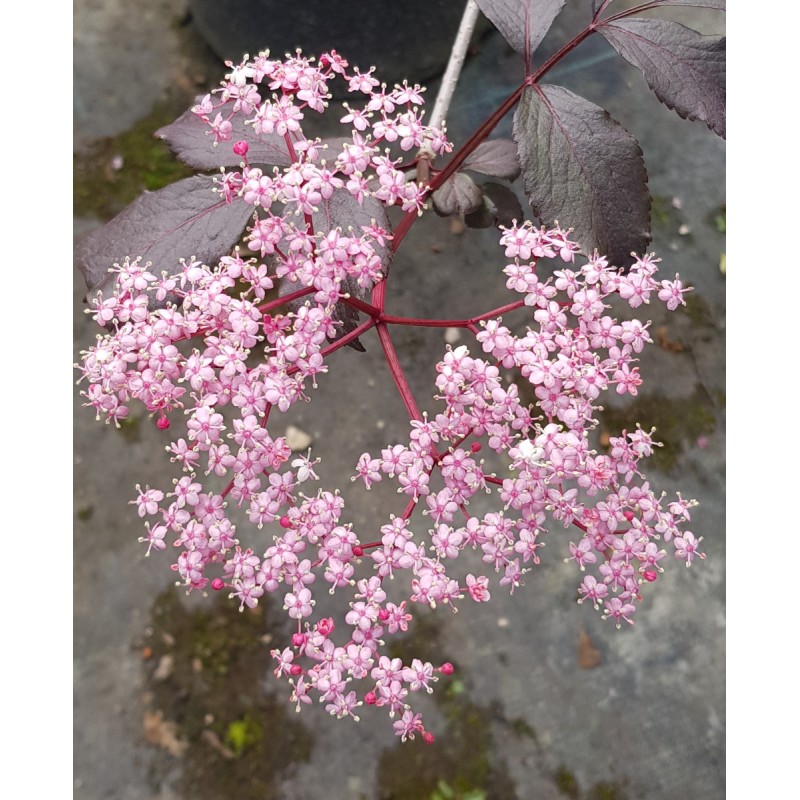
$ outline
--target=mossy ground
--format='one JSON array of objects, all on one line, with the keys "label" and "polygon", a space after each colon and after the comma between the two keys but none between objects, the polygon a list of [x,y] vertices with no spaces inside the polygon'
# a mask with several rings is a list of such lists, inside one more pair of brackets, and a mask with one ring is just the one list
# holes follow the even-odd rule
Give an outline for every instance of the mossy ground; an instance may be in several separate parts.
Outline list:
[{"label": "mossy ground", "polygon": [[[281,779],[298,764],[309,759],[313,742],[309,733],[297,719],[285,696],[274,696],[264,689],[264,681],[272,667],[267,631],[269,623],[268,603],[242,613],[225,595],[199,610],[187,610],[174,588],[161,593],[153,607],[151,632],[143,643],[145,674],[150,710],[161,711],[164,721],[175,724],[175,738],[186,743],[181,774],[181,796],[198,800],[218,800],[234,796],[243,800],[279,800]],[[159,677],[159,670],[166,657],[171,668]],[[153,775],[154,783],[162,776]]]},{"label": "mossy ground", "polygon": [[561,794],[573,800],[628,800],[629,796],[623,783],[602,781],[593,784],[589,789],[582,791],[574,774],[566,767],[561,765],[556,770],[553,776],[554,783]]},{"label": "mossy ground", "polygon": [[628,432],[635,430],[638,421],[646,431],[655,426],[654,438],[663,446],[654,448],[648,463],[665,472],[676,469],[680,454],[697,444],[698,440],[713,433],[716,427],[716,417],[714,407],[705,389],[698,385],[688,398],[674,399],[655,393],[640,394],[627,405],[620,408],[606,408],[600,413],[601,429],[615,437],[625,428]]},{"label": "mossy ground", "polygon": [[127,131],[118,136],[97,140],[87,152],[73,155],[73,215],[79,217],[95,217],[103,221],[111,219],[146,190],[154,191],[195,173],[173,155],[166,143],[153,135],[157,129],[171,122],[186,109],[186,99],[182,96],[161,103],[148,115]]},{"label": "mossy ground", "polygon": [[[431,745],[419,740],[398,744],[384,751],[378,765],[378,783],[381,800],[515,800],[517,796],[501,753],[496,746],[491,731],[491,723],[502,719],[500,710],[493,705],[481,705],[471,700],[468,683],[458,676],[461,672],[456,665],[454,676],[441,678],[432,695],[446,723],[446,727]],[[414,657],[436,664],[441,663],[440,621],[432,615],[418,616],[407,637],[396,641],[389,654],[407,661]]]}]

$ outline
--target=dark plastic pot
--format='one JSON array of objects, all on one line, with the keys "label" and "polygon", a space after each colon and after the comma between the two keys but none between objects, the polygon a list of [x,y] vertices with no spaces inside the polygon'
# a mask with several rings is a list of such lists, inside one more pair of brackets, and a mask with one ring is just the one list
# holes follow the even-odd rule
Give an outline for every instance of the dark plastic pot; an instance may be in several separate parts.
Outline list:
[{"label": "dark plastic pot", "polygon": [[300,48],[305,55],[315,55],[334,49],[352,64],[364,70],[376,65],[378,78],[390,85],[407,78],[411,82],[423,82],[443,72],[466,3],[459,0],[376,0],[372,2],[321,0],[190,0],[190,6],[196,26],[212,48],[223,59],[238,62],[245,52],[253,55],[267,48],[276,58]]}]

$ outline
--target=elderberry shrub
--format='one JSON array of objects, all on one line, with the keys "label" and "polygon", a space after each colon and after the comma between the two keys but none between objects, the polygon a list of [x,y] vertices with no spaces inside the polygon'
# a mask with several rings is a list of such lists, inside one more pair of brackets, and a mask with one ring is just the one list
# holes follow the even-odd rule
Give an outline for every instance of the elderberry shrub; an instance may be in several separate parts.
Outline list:
[{"label": "elderberry shrub", "polygon": [[[180,475],[169,488],[139,487],[134,504],[144,520],[146,552],[172,550],[175,570],[187,591],[227,591],[240,607],[253,607],[267,594],[277,595],[296,632],[273,654],[276,676],[287,679],[297,709],[317,698],[335,717],[355,717],[362,704],[385,708],[399,737],[433,739],[409,701],[453,667],[389,657],[387,641],[406,630],[418,609],[490,601],[492,592],[520,588],[552,526],[570,528],[564,554],[579,570],[579,595],[617,625],[633,621],[643,584],[655,582],[670,555],[688,566],[703,555],[688,525],[693,501],[654,493],[639,467],[657,444],[641,426],[611,438],[606,454],[589,445],[602,392],[636,395],[641,382],[637,356],[651,340],[647,321],[615,319],[609,301],[615,294],[636,310],[656,297],[672,310],[685,303],[680,278],[659,280],[653,254],[638,256],[628,270],[617,269],[597,250],[583,258],[568,229],[539,227],[518,219],[501,228],[497,267],[511,293],[509,304],[463,320],[395,318],[384,313],[390,257],[427,199],[426,187],[408,178],[401,154],[426,148],[439,156],[452,150],[444,130],[424,124],[422,88],[404,83],[391,90],[332,52],[315,61],[298,55],[275,61],[266,52],[233,68],[218,92],[200,99],[183,125],[193,124],[212,137],[222,170],[206,187],[209,210],[233,208],[250,220],[245,238],[252,256],[235,249],[218,260],[191,258],[169,266],[129,258],[117,264],[89,310],[104,332],[82,358],[85,403],[109,423],[125,419],[132,403],[141,402],[170,440],[168,451]],[[317,375],[328,372],[327,356],[374,330],[410,417],[408,440],[359,457],[352,474],[367,490],[374,482],[393,481],[408,500],[404,512],[384,518],[378,541],[365,541],[346,519],[343,499],[334,488],[317,488],[316,458],[293,454],[283,436],[274,435],[275,417],[313,395]],[[474,344],[448,348],[436,366],[435,412],[421,413],[392,345],[390,330],[396,324],[461,328],[474,336]],[[327,111],[328,83],[339,76],[361,100],[347,106],[345,140],[307,139],[302,128],[306,114]],[[453,578],[455,563],[467,548],[479,551],[488,574]],[[324,590],[342,598],[338,618],[315,614],[315,595]],[[502,323],[502,315],[527,308],[527,329],[518,336]],[[506,466],[502,475],[487,471],[477,454],[486,447]],[[479,517],[470,513],[471,498],[485,492],[495,508]],[[408,222],[391,233],[386,208],[400,205]],[[234,524],[232,509],[245,509],[251,526]],[[528,383],[536,402],[521,401],[520,383]],[[434,473],[442,489],[430,488]]]}]

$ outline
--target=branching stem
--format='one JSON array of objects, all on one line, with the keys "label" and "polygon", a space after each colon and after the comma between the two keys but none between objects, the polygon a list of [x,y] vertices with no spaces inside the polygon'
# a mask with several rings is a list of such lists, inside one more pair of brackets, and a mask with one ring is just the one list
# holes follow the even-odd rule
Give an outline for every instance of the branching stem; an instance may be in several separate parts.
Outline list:
[{"label": "branching stem", "polygon": [[382,323],[377,323],[377,330],[386,361],[399,392],[411,419],[421,421],[423,418],[412,393],[406,377],[400,364],[386,325]]},{"label": "branching stem", "polygon": [[420,327],[449,328],[471,328],[481,321],[494,318],[501,315],[521,308],[525,306],[524,300],[519,300],[480,314],[468,319],[433,319],[398,316],[385,314],[377,306],[353,297],[348,297],[341,300],[346,304],[370,316],[378,322],[389,324]]}]

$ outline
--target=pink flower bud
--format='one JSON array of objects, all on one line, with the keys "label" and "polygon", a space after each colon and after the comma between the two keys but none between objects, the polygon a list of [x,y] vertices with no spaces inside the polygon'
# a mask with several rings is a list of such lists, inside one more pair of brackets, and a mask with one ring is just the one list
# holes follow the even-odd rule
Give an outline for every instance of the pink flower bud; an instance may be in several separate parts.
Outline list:
[{"label": "pink flower bud", "polygon": [[626,510],[623,515],[628,522],[632,522],[635,517],[634,511]]},{"label": "pink flower bud", "polygon": [[234,143],[232,149],[235,154],[243,157],[247,155],[249,148],[247,141],[241,140]]},{"label": "pink flower bud", "polygon": [[364,699],[365,703],[369,705],[373,705],[376,703],[377,699],[376,695],[374,691],[371,691],[366,694]]},{"label": "pink flower bud", "polygon": [[654,582],[658,576],[656,570],[646,570],[643,574],[646,581],[650,582]]},{"label": "pink flower bud", "polygon": [[300,675],[303,671],[302,667],[298,664],[292,664],[289,670],[290,674],[294,676]]},{"label": "pink flower bud", "polygon": [[306,634],[300,633],[294,633],[292,637],[292,643],[294,647],[301,647],[305,643],[307,638]]},{"label": "pink flower bud", "polygon": [[454,666],[449,662],[444,662],[439,669],[440,672],[445,675],[449,675],[453,674],[454,670]]},{"label": "pink flower bud", "polygon": [[378,613],[378,617],[382,622],[386,622],[390,617],[390,613],[386,608],[381,608]]},{"label": "pink flower bud", "polygon": [[157,426],[159,430],[165,430],[169,428],[171,424],[170,420],[165,416],[160,416],[157,421]]},{"label": "pink flower bud", "polygon": [[284,529],[289,529],[293,527],[291,521],[287,515],[284,515],[280,518],[279,523]]},{"label": "pink flower bud", "polygon": [[430,731],[425,731],[422,735],[423,740],[428,744],[433,744],[435,740],[434,736]]},{"label": "pink flower bud", "polygon": [[327,637],[334,630],[335,626],[334,622],[332,618],[324,618],[318,623],[317,628],[320,633]]},{"label": "pink flower bud", "polygon": [[352,550],[354,557],[359,557],[363,556],[364,552],[363,547],[356,545],[357,546],[353,546]]},{"label": "pink flower bud", "polygon": [[478,442],[474,442],[471,446],[470,448],[472,453],[474,454],[478,453],[482,449],[482,445]]},{"label": "pink flower bud", "polygon": [[211,588],[215,591],[219,591],[223,589],[225,585],[224,580],[218,577],[211,580]]}]

